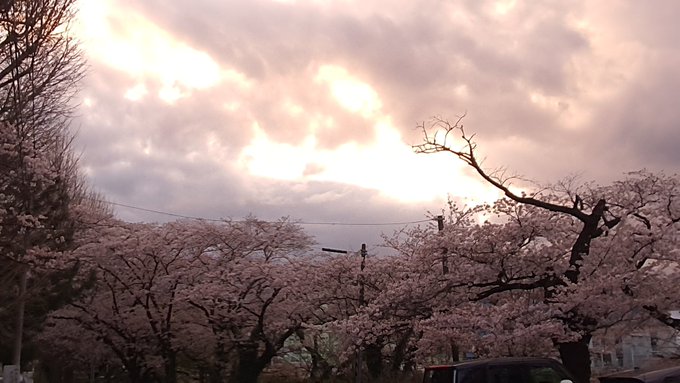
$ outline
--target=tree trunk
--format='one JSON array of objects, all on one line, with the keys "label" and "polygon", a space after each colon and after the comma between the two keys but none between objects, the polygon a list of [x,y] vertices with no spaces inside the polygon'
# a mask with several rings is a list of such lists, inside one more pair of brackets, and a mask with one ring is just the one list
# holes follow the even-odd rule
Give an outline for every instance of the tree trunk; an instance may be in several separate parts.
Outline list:
[{"label": "tree trunk", "polygon": [[257,345],[242,345],[237,347],[238,363],[235,373],[230,380],[235,383],[257,383],[259,376],[268,362],[264,363],[260,357],[259,359]]},{"label": "tree trunk", "polygon": [[138,368],[136,368],[132,370],[127,368],[128,378],[131,383],[141,383],[145,381],[145,378],[141,372]]},{"label": "tree trunk", "polygon": [[311,359],[311,363],[310,374],[309,378],[311,382],[322,382],[326,381],[332,372],[332,368],[327,361],[323,357],[316,349],[306,348],[310,355]]},{"label": "tree trunk", "polygon": [[176,352],[171,351],[165,356],[164,365],[164,370],[165,374],[164,381],[166,383],[176,383],[177,379]]},{"label": "tree trunk", "polygon": [[379,378],[382,374],[383,370],[382,355],[382,346],[378,344],[372,344],[365,347],[365,360],[368,372],[373,379]]},{"label": "tree trunk", "polygon": [[407,364],[407,355],[410,341],[413,334],[412,328],[400,335],[399,339],[394,348],[392,352],[390,364],[391,364],[390,368],[393,373],[395,373],[403,370],[405,364]]},{"label": "tree trunk", "polygon": [[459,362],[460,360],[460,349],[457,343],[453,341],[450,343],[451,351],[452,362]]},{"label": "tree trunk", "polygon": [[226,364],[227,356],[225,351],[223,342],[220,340],[218,340],[214,353],[215,361],[210,367],[208,372],[209,378],[209,383],[224,383],[224,372],[226,368]]},{"label": "tree trunk", "polygon": [[148,369],[144,368],[140,362],[136,358],[122,361],[126,371],[130,383],[142,383],[157,382],[158,380]]},{"label": "tree trunk", "polygon": [[28,270],[22,270],[20,273],[19,290],[16,321],[14,346],[12,358],[12,364],[16,365],[21,372],[21,360],[24,325],[24,320],[26,297],[28,274]]},{"label": "tree trunk", "polygon": [[558,343],[558,349],[563,363],[567,369],[573,376],[576,380],[576,383],[589,383],[591,376],[591,363],[590,354],[588,346],[592,335],[587,335],[574,342]]}]

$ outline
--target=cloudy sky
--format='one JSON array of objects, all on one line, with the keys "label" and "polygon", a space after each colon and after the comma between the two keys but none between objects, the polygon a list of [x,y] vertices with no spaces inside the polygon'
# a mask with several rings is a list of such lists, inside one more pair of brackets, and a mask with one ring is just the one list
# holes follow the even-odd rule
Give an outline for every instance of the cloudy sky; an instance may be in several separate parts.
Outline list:
[{"label": "cloudy sky", "polygon": [[[488,200],[497,196],[454,159],[443,155],[415,155],[410,147],[422,140],[416,126],[436,115],[451,120],[464,113],[467,132],[476,133],[480,154],[489,168],[502,166],[542,184],[580,173],[585,180],[608,181],[642,168],[674,172],[680,169],[680,41],[680,2],[657,0],[652,2],[611,0],[586,1],[386,0],[82,0],[75,29],[88,60],[89,70],[82,88],[76,126],[82,167],[95,189],[112,202],[182,215],[210,218],[256,216],[269,221],[284,216],[307,223],[380,223],[385,225],[305,225],[323,246],[357,250],[362,242],[373,246],[381,242],[379,235],[402,227],[388,223],[421,221],[444,208],[447,196],[471,203]],[[166,221],[173,217],[118,205],[117,214],[125,220]]]}]

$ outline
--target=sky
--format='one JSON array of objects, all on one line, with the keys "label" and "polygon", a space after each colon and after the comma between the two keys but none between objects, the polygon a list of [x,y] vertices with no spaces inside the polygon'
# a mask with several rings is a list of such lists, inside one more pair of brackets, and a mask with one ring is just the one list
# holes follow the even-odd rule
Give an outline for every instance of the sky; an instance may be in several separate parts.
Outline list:
[{"label": "sky", "polygon": [[567,1],[407,0],[80,0],[78,18],[72,27],[89,65],[77,100],[79,105],[74,123],[82,170],[94,189],[115,204],[116,215],[128,221],[169,221],[176,217],[147,210],[208,219],[255,217],[271,221],[286,216],[302,224],[321,246],[357,251],[363,243],[378,252],[382,234],[419,224],[442,212],[448,198],[469,204],[491,201],[500,196],[451,156],[414,154],[412,146],[423,141],[417,126],[436,116],[453,121],[462,114],[466,132],[475,134],[479,156],[489,170],[501,167],[543,185],[572,175],[604,184],[639,169],[680,171],[680,46],[679,1],[656,0],[652,3],[630,0]]}]

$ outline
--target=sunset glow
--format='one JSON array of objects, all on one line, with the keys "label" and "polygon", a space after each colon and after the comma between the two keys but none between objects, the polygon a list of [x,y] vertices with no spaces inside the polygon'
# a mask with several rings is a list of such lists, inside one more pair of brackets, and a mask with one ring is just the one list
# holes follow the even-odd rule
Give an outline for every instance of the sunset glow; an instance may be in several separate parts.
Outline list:
[{"label": "sunset glow", "polygon": [[[318,149],[314,137],[310,136],[299,146],[272,141],[261,128],[255,126],[255,138],[243,151],[240,158],[240,164],[243,169],[256,176],[293,181],[319,181],[340,182],[380,191],[385,196],[406,202],[421,202],[433,200],[444,195],[463,198],[474,204],[490,202],[498,198],[499,193],[474,179],[463,175],[460,166],[452,166],[451,158],[445,155],[433,156],[415,155],[410,146],[404,144],[398,131],[389,125],[386,120],[375,125],[376,139],[372,144],[359,146],[355,143],[344,144],[335,150]],[[413,178],[405,178],[402,174],[418,174]],[[316,169],[309,174],[308,169]],[[446,169],[444,175],[441,169]]]},{"label": "sunset glow", "polygon": [[[453,177],[441,177],[441,168],[434,163],[445,165],[448,160],[414,155],[388,117],[381,114],[382,102],[373,87],[355,76],[341,66],[325,64],[318,67],[314,79],[343,109],[371,120],[377,138],[368,143],[346,143],[333,150],[319,147],[315,131],[322,125],[334,122],[310,120],[308,135],[296,143],[287,143],[274,141],[257,122],[252,123],[253,136],[249,145],[241,150],[238,166],[253,176],[290,181],[340,182],[380,191],[383,195],[403,201],[429,201],[447,195],[463,195],[470,192],[470,188],[459,189],[465,179],[460,175]],[[256,89],[259,84],[232,69],[225,70],[206,53],[187,45],[139,14],[123,12],[112,5],[111,1],[84,3],[81,22],[78,26],[81,35],[86,36],[85,43],[90,57],[128,75],[138,81],[124,92],[124,98],[135,103],[152,95],[169,104],[175,104],[192,95],[191,91],[217,86],[223,81],[235,87],[241,95]],[[283,100],[286,109],[292,117],[305,118],[305,108],[293,99]],[[239,101],[225,102],[225,109],[236,113],[243,107]],[[486,201],[488,192],[478,186],[473,200]],[[220,140],[213,136],[206,150],[214,155]],[[464,97],[468,94],[467,86],[461,85],[456,88],[456,93]],[[146,155],[152,155],[151,144],[145,144],[141,151]],[[416,179],[403,177],[404,174],[418,174]],[[195,160],[198,154],[194,152],[187,157]]]},{"label": "sunset glow", "polygon": [[[160,86],[156,95],[167,102],[173,102],[182,97],[192,90],[209,88],[219,83],[224,75],[219,65],[206,53],[191,47],[179,41],[173,36],[137,14],[125,12],[114,6],[110,0],[94,1],[82,0],[81,13],[76,29],[86,48],[88,55],[91,59],[104,62],[113,69],[124,72],[136,79],[156,82]],[[141,92],[136,86],[131,93],[126,93],[125,97],[135,101],[147,95],[148,91]],[[244,82],[234,71],[225,73],[229,78]]]},{"label": "sunset glow", "polygon": [[367,84],[360,81],[352,76],[343,68],[329,65],[325,65],[320,68],[316,78],[317,81],[328,84],[331,92],[340,105],[352,112],[360,114],[365,117],[370,117],[377,113],[382,105],[376,92]]},{"label": "sunset glow", "polygon": [[[548,184],[574,173],[595,179],[638,168],[665,167],[676,162],[676,108],[672,102],[678,81],[674,63],[680,62],[673,31],[664,20],[676,7],[623,6],[609,1],[572,4],[510,0],[414,3],[297,0],[241,2],[237,1],[158,4],[154,1],[106,0],[81,0],[74,29],[91,68],[78,99],[80,117],[77,124],[89,177],[117,199],[145,206],[157,203],[160,199],[142,196],[124,184],[168,194],[167,207],[184,206],[189,212],[204,206],[194,214],[236,215],[273,214],[315,219],[319,214],[331,220],[368,220],[371,216],[410,221],[444,208],[448,197],[464,205],[490,202],[502,196],[462,162],[447,154],[415,155],[411,146],[424,138],[417,127],[435,116],[454,121],[462,114],[466,132],[473,135],[482,164],[490,169],[502,168],[539,184]],[[357,200],[371,200],[374,211],[361,219],[355,217]],[[455,134],[447,138],[457,149],[462,143]],[[512,187],[531,189],[532,182],[518,183]],[[184,195],[188,187],[202,197]],[[318,207],[331,199],[337,207]],[[131,166],[109,166],[123,161]],[[213,198],[224,192],[229,198]]]},{"label": "sunset glow", "polygon": [[457,377],[460,365],[439,364],[475,356],[489,360],[467,365],[464,380],[476,381],[494,368],[511,379],[586,383],[611,373],[665,365],[680,354],[680,161],[680,26],[680,1],[556,0],[72,0],[18,1],[0,1],[0,104],[0,270],[0,361],[5,382],[31,381],[212,382],[408,382]]}]

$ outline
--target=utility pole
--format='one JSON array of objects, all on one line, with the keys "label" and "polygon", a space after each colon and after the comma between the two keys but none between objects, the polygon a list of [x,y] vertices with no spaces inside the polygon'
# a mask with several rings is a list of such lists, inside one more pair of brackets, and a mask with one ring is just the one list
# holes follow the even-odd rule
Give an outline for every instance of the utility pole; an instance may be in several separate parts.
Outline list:
[{"label": "utility pole", "polygon": [[360,270],[361,271],[359,283],[360,283],[360,291],[359,302],[360,306],[364,306],[365,304],[365,298],[364,294],[365,294],[364,286],[365,282],[364,281],[364,277],[363,273],[365,268],[365,262],[367,254],[366,244],[362,244],[360,253],[361,257],[361,261]]},{"label": "utility pole", "polygon": [[[360,253],[361,257],[360,274],[360,290],[359,301],[360,307],[365,306],[365,283],[364,276],[365,262],[367,253],[366,244],[362,244]],[[363,379],[362,367],[363,363],[363,348],[360,344],[358,354],[357,376],[356,383],[362,383]]]},{"label": "utility pole", "polygon": [[[444,275],[448,274],[449,270],[448,266],[447,251],[448,251],[446,247],[442,247],[442,270]],[[438,231],[440,235],[441,236],[444,229],[444,219],[443,215],[438,215],[436,218],[438,226]]]},{"label": "utility pole", "polygon": [[[443,245],[441,249],[442,255],[442,271],[444,275],[448,274],[449,270],[448,265],[448,249]],[[459,356],[460,350],[455,342],[451,342],[451,351],[452,361],[455,362],[459,361]],[[444,219],[443,215],[438,215],[436,218],[438,226],[438,232],[441,237],[444,227]]]},{"label": "utility pole", "polygon": [[[365,263],[367,252],[366,244],[365,243],[361,245],[360,255],[361,257],[359,283],[360,288],[359,295],[359,306],[362,307],[365,305],[365,286],[364,275]],[[355,359],[356,367],[355,383],[363,383],[363,374],[362,370],[363,362],[363,347],[360,345],[357,350]],[[330,248],[322,248],[321,250],[326,252],[348,254],[347,250],[334,249]]]}]

